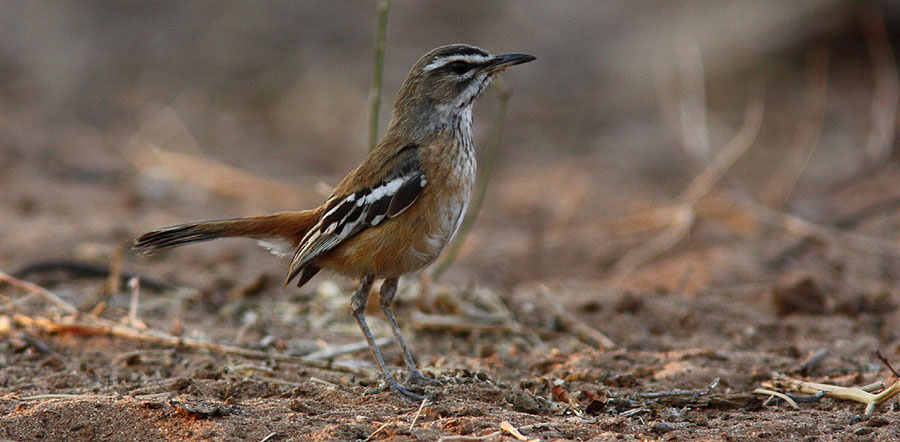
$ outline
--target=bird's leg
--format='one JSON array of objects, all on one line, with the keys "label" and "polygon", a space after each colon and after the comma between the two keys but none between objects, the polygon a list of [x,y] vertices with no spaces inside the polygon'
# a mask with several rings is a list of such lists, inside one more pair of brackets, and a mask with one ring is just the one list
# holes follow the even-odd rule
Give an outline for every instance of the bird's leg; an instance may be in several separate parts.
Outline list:
[{"label": "bird's leg", "polygon": [[405,398],[416,401],[424,400],[424,396],[412,392],[398,383],[388,370],[381,352],[374,340],[373,336],[365,318],[365,310],[367,305],[369,293],[374,280],[374,275],[367,275],[362,277],[358,286],[351,297],[351,303],[352,313],[365,337],[387,384],[395,393]]},{"label": "bird's leg", "polygon": [[442,381],[427,377],[420,372],[406,344],[392,309],[392,303],[397,290],[398,278],[386,278],[382,284],[379,298],[381,308],[388,319],[396,342],[401,348],[404,360],[408,369],[408,374],[407,383],[422,385],[433,385],[442,384]]}]

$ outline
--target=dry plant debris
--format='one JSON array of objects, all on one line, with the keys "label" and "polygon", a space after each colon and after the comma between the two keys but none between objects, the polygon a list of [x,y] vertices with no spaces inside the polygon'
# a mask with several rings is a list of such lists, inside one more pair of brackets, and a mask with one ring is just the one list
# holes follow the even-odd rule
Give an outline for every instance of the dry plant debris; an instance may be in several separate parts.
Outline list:
[{"label": "dry plant debris", "polygon": [[[775,390],[786,390],[821,397],[828,397],[867,404],[864,412],[867,417],[871,416],[880,405],[900,393],[900,380],[895,381],[891,386],[884,388],[884,384],[880,382],[869,386],[859,387],[846,387],[830,384],[799,380],[782,375],[776,374],[774,379],[763,384],[763,388],[758,388],[754,392],[761,394],[767,394],[778,397],[786,401],[795,409],[800,409],[797,400]],[[872,393],[873,390],[883,390],[878,393]]]}]

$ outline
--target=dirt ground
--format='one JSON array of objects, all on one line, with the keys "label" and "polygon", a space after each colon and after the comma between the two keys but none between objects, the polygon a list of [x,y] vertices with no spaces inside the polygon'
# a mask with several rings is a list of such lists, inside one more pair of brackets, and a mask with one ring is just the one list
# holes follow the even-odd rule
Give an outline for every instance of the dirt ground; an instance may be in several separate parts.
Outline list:
[{"label": "dirt ground", "polygon": [[[422,41],[445,41],[460,32],[441,17],[464,15],[483,43],[538,55],[534,70],[505,73],[514,94],[483,210],[451,269],[435,281],[428,272],[403,278],[394,310],[423,372],[448,382],[426,390],[435,400],[420,405],[378,389],[379,374],[348,308],[353,282],[323,273],[302,289],[280,286],[287,263],[244,240],[214,241],[144,258],[129,250],[129,241],[146,230],[174,223],[311,207],[362,157],[373,11],[342,12],[328,2],[249,14],[228,1],[216,20],[196,25],[176,17],[204,16],[204,6],[138,11],[121,5],[102,11],[62,1],[59,19],[8,10],[4,23],[25,22],[0,47],[0,271],[13,276],[0,283],[0,440],[695,440],[899,440],[900,407],[893,397],[867,414],[865,404],[827,394],[789,391],[790,379],[848,387],[873,385],[876,393],[898,382],[889,365],[900,366],[900,165],[893,135],[897,109],[896,64],[889,50],[899,27],[891,8],[858,9],[856,1],[791,16],[798,35],[740,58],[743,63],[717,66],[717,38],[704,39],[709,156],[691,157],[689,125],[670,113],[691,96],[666,93],[667,83],[621,86],[600,55],[623,53],[600,43],[594,51],[541,38],[541,23],[525,24],[532,13],[573,26],[559,37],[572,41],[597,27],[638,39],[659,37],[658,24],[645,36],[638,18],[607,26],[616,17],[640,16],[652,23],[667,13],[649,7],[609,6],[609,19],[579,17],[579,7],[530,11],[498,4],[470,13],[447,5],[432,10],[436,30]],[[410,41],[390,46],[385,86],[387,103],[421,48],[415,3],[395,2],[390,33]],[[370,302],[369,321],[390,365],[402,376],[403,360],[376,302]],[[479,147],[487,145],[497,96],[490,90],[475,113]],[[79,47],[85,28],[97,33],[83,52],[41,50]],[[797,406],[757,391],[762,388],[791,394]],[[81,70],[70,68],[77,54],[96,54]],[[286,25],[298,21],[315,26],[315,33]],[[489,32],[490,26],[517,30],[515,35]],[[729,43],[748,48],[756,37]],[[36,40],[32,26],[51,33]],[[635,90],[649,90],[650,96],[625,96]]]}]

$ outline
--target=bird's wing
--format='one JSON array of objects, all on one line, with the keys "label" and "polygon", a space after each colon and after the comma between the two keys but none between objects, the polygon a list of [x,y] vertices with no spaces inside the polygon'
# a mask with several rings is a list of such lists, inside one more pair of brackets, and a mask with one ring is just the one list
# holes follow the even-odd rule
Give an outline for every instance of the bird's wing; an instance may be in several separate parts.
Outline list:
[{"label": "bird's wing", "polygon": [[389,167],[385,178],[376,184],[347,194],[333,196],[325,203],[323,212],[317,223],[309,230],[296,249],[286,280],[286,285],[316,258],[364,229],[376,226],[399,215],[414,203],[427,183],[427,178],[419,166],[417,155],[401,151],[404,154],[385,164]]}]

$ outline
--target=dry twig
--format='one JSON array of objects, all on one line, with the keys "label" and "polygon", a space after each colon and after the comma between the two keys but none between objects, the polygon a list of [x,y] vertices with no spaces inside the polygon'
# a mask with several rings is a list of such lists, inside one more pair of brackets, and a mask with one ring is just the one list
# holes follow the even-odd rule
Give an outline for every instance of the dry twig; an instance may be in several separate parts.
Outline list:
[{"label": "dry twig", "polygon": [[709,157],[710,151],[708,135],[706,94],[705,87],[705,75],[702,60],[702,54],[700,46],[695,36],[688,31],[681,33],[681,37],[676,39],[675,58],[680,88],[682,92],[679,109],[682,144],[685,150],[691,155],[693,160],[706,161]]},{"label": "dry twig", "polygon": [[708,134],[705,80],[701,49],[695,36],[689,31],[678,32],[673,47],[674,63],[660,63],[657,72],[657,87],[658,101],[663,119],[680,140],[681,146],[693,161],[700,163],[708,161],[710,152]]},{"label": "dry twig", "polygon": [[894,376],[900,378],[900,373],[898,373],[887,359],[885,356],[884,357],[880,351],[881,350],[875,350],[874,355],[891,371]]},{"label": "dry twig", "polygon": [[[105,278],[109,276],[109,265],[100,265],[89,262],[74,261],[68,260],[49,260],[29,263],[12,274],[16,277],[22,279],[37,274],[56,272],[66,272],[68,277],[76,278],[87,277]],[[169,282],[155,279],[147,276],[129,272],[122,272],[120,281],[125,282],[129,279],[136,276],[140,277],[143,287],[152,290],[161,291],[178,289],[177,287]]]},{"label": "dry twig", "polygon": [[[205,350],[217,353],[240,356],[252,359],[264,359],[286,361],[317,368],[333,369],[350,373],[363,377],[368,377],[370,373],[355,368],[342,366],[325,361],[307,360],[290,355],[271,353],[232,346],[205,342],[189,338],[175,336],[165,332],[151,329],[141,330],[129,325],[125,325],[94,316],[81,314],[77,309],[48,290],[29,282],[20,280],[0,271],[0,280],[28,291],[47,300],[61,308],[73,317],[66,320],[59,320],[15,314],[11,319],[19,326],[36,328],[51,332],[66,332],[87,335],[107,335],[173,347],[187,348],[197,350]],[[76,320],[79,316],[84,317],[83,321]]]},{"label": "dry twig", "polygon": [[764,110],[764,102],[761,94],[752,98],[747,106],[743,123],[738,131],[725,147],[701,173],[695,177],[685,190],[676,199],[683,204],[693,206],[711,190],[731,167],[752,145],[756,138],[762,123]]},{"label": "dry twig", "polygon": [[[127,157],[138,170],[148,176],[159,176],[162,170],[164,178],[175,180],[199,187],[214,193],[247,201],[258,201],[262,199],[273,206],[280,207],[295,207],[306,201],[316,201],[321,197],[312,190],[312,186],[294,186],[275,180],[258,176],[210,159],[187,154],[165,151],[150,143],[146,143],[144,146],[132,148]],[[200,169],[205,173],[196,173]]]},{"label": "dry twig", "polygon": [[[330,346],[324,349],[302,356],[301,359],[305,361],[318,361],[329,360],[341,355],[358,352],[369,348],[367,341],[362,341],[334,346]],[[375,339],[375,345],[382,348],[394,342],[392,338],[388,337]]]},{"label": "dry twig", "polygon": [[731,195],[736,203],[744,206],[748,213],[763,222],[777,226],[788,232],[799,236],[820,238],[846,248],[872,252],[879,254],[887,253],[895,257],[900,257],[900,244],[894,241],[842,230],[833,227],[817,224],[792,214],[779,211],[739,195]]},{"label": "dry twig", "polygon": [[67,313],[73,315],[78,315],[79,311],[72,305],[56,295],[41,287],[33,283],[16,278],[4,272],[0,271],[0,282],[4,282],[24,290],[30,293],[45,299],[64,310]]},{"label": "dry twig", "polygon": [[675,390],[659,392],[642,393],[638,393],[637,397],[643,399],[655,399],[663,397],[676,396],[692,396],[697,397],[707,395],[718,386],[720,382],[720,378],[715,378],[705,389],[699,390]]},{"label": "dry twig", "polygon": [[91,400],[100,399],[114,399],[118,396],[108,395],[80,394],[61,394],[44,394],[22,397],[17,398],[22,401],[34,401],[52,399],[93,399]]},{"label": "dry twig", "polygon": [[569,312],[565,311],[561,305],[552,299],[546,286],[541,286],[538,291],[545,304],[554,311],[555,315],[560,326],[572,333],[581,341],[595,348],[606,350],[612,350],[618,348],[617,344],[602,332],[580,320]]},{"label": "dry twig", "polygon": [[755,140],[762,123],[764,104],[761,95],[756,95],[748,104],[743,124],[736,134],[721,152],[691,182],[678,197],[674,209],[670,227],[656,236],[642,247],[636,248],[624,256],[616,265],[616,274],[622,276],[630,273],[673,247],[688,233],[696,218],[694,206],[707,194],[732,166],[752,145]]},{"label": "dry twig", "polygon": [[862,388],[858,387],[845,387],[828,384],[809,382],[795,379],[782,375],[776,375],[772,381],[763,384],[764,387],[775,389],[776,388],[785,389],[806,394],[816,394],[822,391],[826,391],[826,396],[839,399],[849,400],[866,404],[865,413],[866,416],[871,416],[875,410],[879,405],[900,393],[900,380],[877,394],[866,391]]},{"label": "dry twig", "polygon": [[758,388],[752,391],[754,392],[752,393],[768,395],[771,397],[776,397],[781,399],[788,403],[792,408],[796,409],[800,408],[798,404],[790,397],[786,394],[775,391],[768,389],[762,388]]},{"label": "dry twig", "polygon": [[517,439],[521,441],[528,442],[537,442],[539,439],[530,439],[523,435],[520,430],[515,427],[507,421],[502,421],[500,425],[501,430],[508,433]]},{"label": "dry twig", "polygon": [[0,306],[0,313],[3,313],[20,305],[25,303],[34,298],[38,296],[37,294],[33,293],[29,293],[28,295],[16,298],[9,301]]},{"label": "dry twig", "polygon": [[777,207],[783,206],[788,200],[794,188],[801,177],[814,151],[824,125],[827,103],[828,65],[828,52],[823,47],[810,52],[807,56],[806,65],[806,72],[807,76],[803,96],[803,105],[794,136],[792,145],[786,157],[776,169],[771,179],[763,200]]},{"label": "dry twig", "polygon": [[823,348],[811,354],[795,368],[791,370],[791,372],[806,375],[808,374],[817,368],[828,354],[828,350]]},{"label": "dry twig", "polygon": [[889,157],[894,143],[898,101],[900,94],[900,81],[897,67],[882,13],[874,7],[863,9],[860,19],[861,26],[865,37],[872,65],[874,80],[874,84],[870,114],[870,129],[866,145],[866,152],[870,163],[875,164],[883,162]]},{"label": "dry twig", "polygon": [[141,330],[93,316],[87,321],[80,322],[72,321],[58,321],[47,318],[26,316],[21,314],[13,314],[13,321],[19,326],[36,328],[50,332],[69,333],[84,335],[107,335],[169,346],[211,351],[217,353],[241,356],[253,359],[269,359],[283,361],[300,361],[296,357],[242,348],[199,341],[194,339],[174,336],[158,330]]},{"label": "dry twig", "polygon": [[[551,423],[544,423],[527,425],[516,428],[512,426],[509,422],[504,421],[500,423],[502,429],[497,431],[480,436],[445,436],[438,439],[438,442],[473,442],[489,440],[501,435],[505,432],[507,432],[508,427],[514,429],[520,436],[522,431],[527,431],[539,427],[549,426]],[[503,427],[505,423],[507,428],[505,428]],[[527,438],[519,440],[528,440]]]},{"label": "dry twig", "polygon": [[427,314],[419,312],[414,312],[410,327],[416,330],[444,330],[452,332],[491,332],[520,334],[525,332],[520,324],[512,324],[500,322],[490,322],[483,320],[472,320],[456,316],[432,314]]}]

